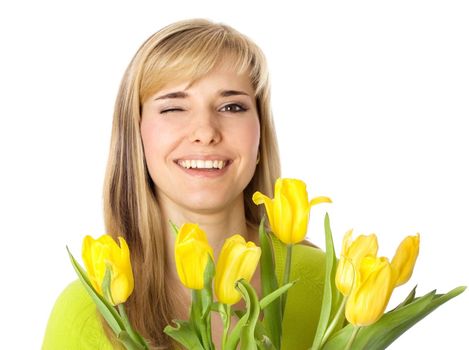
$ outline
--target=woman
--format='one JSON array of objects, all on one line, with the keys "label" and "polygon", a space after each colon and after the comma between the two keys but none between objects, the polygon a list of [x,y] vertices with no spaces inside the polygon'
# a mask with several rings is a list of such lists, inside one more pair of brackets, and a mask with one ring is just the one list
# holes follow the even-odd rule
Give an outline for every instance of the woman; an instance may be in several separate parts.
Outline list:
[{"label": "woman", "polygon": [[[262,211],[250,200],[256,190],[271,195],[275,180],[281,174],[275,133],[270,110],[270,91],[267,68],[263,54],[253,42],[230,27],[203,20],[188,20],[167,26],[148,39],[137,52],[123,77],[115,108],[111,145],[104,192],[105,219],[107,231],[112,234],[124,236],[130,247],[136,288],[126,304],[132,324],[154,347],[169,348],[174,346],[162,330],[174,319],[187,319],[191,295],[178,280],[173,255],[174,238],[169,227],[169,219],[179,225],[188,222],[198,223],[206,232],[216,259],[225,239],[235,233],[257,243],[257,231]],[[108,349],[117,344],[104,324],[106,336],[93,304],[79,283],[75,282],[64,291],[53,310],[44,342],[44,349]],[[295,248],[292,277],[302,279],[289,294],[285,318],[284,349],[301,349],[311,344],[320,306],[323,272],[323,253],[304,244]],[[214,317],[213,330],[215,344],[219,344],[221,321]],[[277,244],[277,274],[282,274],[282,253]],[[261,296],[259,271],[255,272],[252,283]],[[306,306],[296,305],[295,300],[307,296],[310,301]]]}]

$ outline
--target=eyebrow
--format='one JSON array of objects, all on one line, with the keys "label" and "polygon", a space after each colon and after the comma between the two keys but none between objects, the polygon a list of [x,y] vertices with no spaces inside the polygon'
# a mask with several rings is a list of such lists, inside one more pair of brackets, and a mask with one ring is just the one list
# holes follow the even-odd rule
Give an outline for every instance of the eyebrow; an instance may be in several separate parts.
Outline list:
[{"label": "eyebrow", "polygon": [[[187,93],[182,91],[178,91],[176,92],[172,92],[158,97],[153,100],[171,99],[186,98],[190,95]],[[249,94],[245,92],[236,90],[220,90],[219,95],[223,97],[227,97],[241,95],[249,96]]]},{"label": "eyebrow", "polygon": [[176,92],[172,92],[155,98],[155,102],[156,100],[167,99],[171,99],[184,98],[188,97],[188,94],[182,91],[178,91]]},{"label": "eyebrow", "polygon": [[244,95],[249,96],[248,93],[242,91],[232,90],[223,90],[218,93],[223,97],[227,97],[239,95]]}]

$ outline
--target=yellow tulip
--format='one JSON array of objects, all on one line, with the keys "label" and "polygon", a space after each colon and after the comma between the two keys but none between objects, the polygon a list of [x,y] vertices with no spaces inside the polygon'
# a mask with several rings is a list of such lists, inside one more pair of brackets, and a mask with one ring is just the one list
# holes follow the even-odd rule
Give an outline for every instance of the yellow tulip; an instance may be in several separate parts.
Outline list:
[{"label": "yellow tulip", "polygon": [[105,293],[102,289],[107,267],[110,271],[110,302],[114,305],[120,304],[125,302],[133,291],[134,286],[134,282],[130,258],[130,254],[128,246],[125,240],[119,236],[120,247],[110,235],[104,235],[96,240],[90,236],[86,236],[83,242],[82,255],[89,278],[93,286],[97,292],[106,297]]},{"label": "yellow tulip", "polygon": [[310,209],[313,205],[325,202],[332,202],[328,197],[318,197],[309,201],[306,189],[306,185],[303,181],[295,179],[277,179],[275,185],[274,198],[272,199],[257,191],[253,195],[252,199],[256,205],[264,204],[266,209],[272,231],[280,240],[286,244],[295,244],[305,239],[309,218]]},{"label": "yellow tulip", "polygon": [[224,304],[232,305],[238,302],[242,295],[235,289],[235,284],[238,280],[243,279],[250,281],[255,271],[261,255],[261,249],[252,242],[246,242],[242,235],[236,234],[226,240],[220,253],[216,267],[214,282],[215,293],[219,301]]},{"label": "yellow tulip", "polygon": [[335,281],[337,287],[341,293],[345,296],[349,295],[355,278],[355,266],[357,266],[362,258],[369,255],[373,256],[377,256],[378,246],[377,237],[373,234],[368,236],[362,235],[358,236],[353,242],[352,237],[352,229],[344,235],[341,254],[336,272]]},{"label": "yellow tulip", "polygon": [[199,290],[203,289],[204,285],[204,273],[208,262],[209,256],[213,259],[213,251],[208,242],[205,232],[199,228],[198,224],[189,223],[185,223],[180,229],[177,236],[175,246],[175,256],[177,272],[181,281],[187,288]]},{"label": "yellow tulip", "polygon": [[361,259],[355,274],[354,285],[346,303],[345,311],[345,315],[348,321],[355,326],[365,326],[376,322],[383,315],[394,287],[394,283],[392,267],[387,258],[378,258],[374,256],[367,256]]},{"label": "yellow tulip", "polygon": [[397,250],[395,255],[392,260],[391,265],[393,269],[395,276],[395,287],[399,286],[407,282],[410,278],[412,274],[419,251],[420,237],[418,233],[416,236],[407,236],[401,243]]}]

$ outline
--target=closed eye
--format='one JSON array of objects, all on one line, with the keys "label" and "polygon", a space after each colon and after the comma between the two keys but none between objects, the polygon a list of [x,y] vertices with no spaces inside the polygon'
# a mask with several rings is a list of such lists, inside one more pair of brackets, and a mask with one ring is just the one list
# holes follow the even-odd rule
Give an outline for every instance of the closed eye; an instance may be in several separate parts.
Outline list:
[{"label": "closed eye", "polygon": [[181,108],[166,108],[162,110],[161,109],[160,114],[171,113],[185,111]]},{"label": "closed eye", "polygon": [[248,108],[243,105],[236,103],[232,103],[227,105],[226,105],[221,108],[220,111],[223,112],[239,113],[242,112],[247,111]]}]

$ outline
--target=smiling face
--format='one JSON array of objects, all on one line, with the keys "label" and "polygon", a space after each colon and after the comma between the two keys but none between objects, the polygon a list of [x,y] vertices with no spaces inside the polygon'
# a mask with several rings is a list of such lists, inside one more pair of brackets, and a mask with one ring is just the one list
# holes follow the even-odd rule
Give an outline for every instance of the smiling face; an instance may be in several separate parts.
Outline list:
[{"label": "smiling face", "polygon": [[207,75],[194,82],[184,82],[172,85],[168,84],[142,104],[141,133],[147,165],[151,177],[156,186],[160,203],[196,212],[209,212],[228,209],[236,203],[243,202],[243,191],[250,181],[255,171],[257,154],[259,146],[260,128],[254,91],[248,73],[241,74],[227,65],[219,65]]}]

